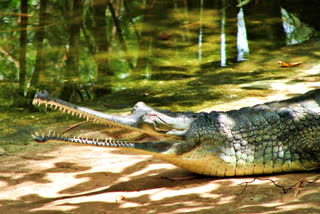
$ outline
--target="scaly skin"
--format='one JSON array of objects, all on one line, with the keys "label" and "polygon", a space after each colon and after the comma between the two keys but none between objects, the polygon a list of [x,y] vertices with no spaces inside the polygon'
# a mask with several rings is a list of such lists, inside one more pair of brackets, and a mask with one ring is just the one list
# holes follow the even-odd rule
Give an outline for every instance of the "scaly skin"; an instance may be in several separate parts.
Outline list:
[{"label": "scaly skin", "polygon": [[143,134],[156,137],[165,137],[166,141],[154,141],[148,142],[131,140],[93,139],[62,137],[50,134],[46,135],[37,134],[33,136],[34,141],[41,143],[54,141],[108,147],[118,147],[129,150],[136,151],[152,155],[180,167],[199,174],[222,177],[231,176],[257,175],[311,170],[320,168],[320,105],[320,90],[314,90],[303,95],[282,101],[268,103],[225,112],[195,113],[188,112],[182,113],[175,113],[158,109],[154,109],[140,102],[136,104],[129,116],[116,116],[90,110],[52,97],[45,91],[36,95],[34,104],[57,107],[66,112],[91,120],[128,129],[138,130]]}]

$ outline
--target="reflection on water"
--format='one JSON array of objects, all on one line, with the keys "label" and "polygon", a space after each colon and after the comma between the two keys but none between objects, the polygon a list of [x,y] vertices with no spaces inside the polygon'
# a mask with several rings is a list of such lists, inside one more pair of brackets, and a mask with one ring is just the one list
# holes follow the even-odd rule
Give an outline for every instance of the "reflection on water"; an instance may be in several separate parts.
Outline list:
[{"label": "reflection on water", "polygon": [[225,33],[226,17],[226,13],[225,0],[222,0],[222,7],[221,24],[221,46],[220,44],[221,54],[220,65],[222,66],[226,66],[227,55],[226,52],[226,37]]},{"label": "reflection on water", "polygon": [[[30,136],[33,131],[48,127],[62,127],[78,121],[58,112],[47,114],[38,109],[32,114],[30,104],[36,89],[46,89],[54,96],[98,110],[119,113],[128,112],[137,101],[142,101],[154,107],[176,111],[197,111],[228,110],[272,100],[282,99],[284,95],[291,95],[309,90],[305,85],[316,87],[319,81],[319,65],[320,45],[316,32],[320,30],[319,3],[315,0],[308,4],[304,1],[276,0],[265,1],[251,0],[238,1],[234,0],[135,0],[56,1],[23,0],[19,1],[0,1],[0,155],[6,152],[26,151],[26,144],[30,143]],[[302,62],[301,66],[290,68],[279,68],[277,60],[287,62]],[[280,93],[280,87],[286,93]],[[302,44],[285,46],[302,42]]]},{"label": "reflection on water", "polygon": [[[133,89],[144,90],[150,86],[152,91],[158,84],[164,92],[170,81],[175,81],[176,88],[192,87],[197,90],[201,83],[195,84],[191,78],[201,78],[202,73],[207,72],[219,75],[205,87],[224,84],[224,76],[219,76],[225,68],[234,68],[241,61],[264,62],[273,58],[276,62],[279,56],[275,56],[275,51],[284,46],[304,42],[316,34],[315,29],[319,29],[318,23],[301,18],[304,8],[309,9],[312,5],[296,3],[300,8],[295,8],[291,2],[274,0],[269,1],[199,0],[138,0],[132,1],[118,0],[113,2],[103,1],[94,1],[89,5],[84,0],[74,5],[68,1],[40,1],[32,1],[27,14],[21,14],[26,8],[16,1],[4,1],[0,3],[0,32],[0,75],[2,99],[7,98],[7,94],[22,88],[18,94],[31,99],[35,89],[44,88],[65,99],[79,101],[101,96],[114,92]],[[20,24],[22,17],[28,17],[26,28]],[[228,84],[236,84],[241,80],[236,77],[229,77],[235,81]],[[251,72],[256,68],[248,67],[243,72]],[[25,32],[27,38],[18,42]],[[295,9],[300,11],[295,16]],[[25,45],[26,53],[22,51]],[[316,15],[312,14],[313,21]],[[22,61],[24,54],[26,60]]]},{"label": "reflection on water", "polygon": [[245,24],[244,13],[242,8],[241,7],[237,16],[237,48],[238,54],[237,59],[238,61],[242,61],[248,59],[246,58],[249,54],[249,47],[247,37],[246,29]]},{"label": "reflection on water", "polygon": [[315,35],[315,30],[311,27],[310,27],[299,20],[300,19],[291,13],[289,13],[283,8],[281,8],[281,12],[283,23],[283,27],[286,34],[286,43],[287,45],[291,45],[298,44],[310,39],[311,36]]},{"label": "reflection on water", "polygon": [[200,0],[200,24],[199,37],[198,48],[199,46],[198,57],[199,61],[201,61],[202,52],[201,51],[202,42],[203,32],[203,23],[202,25],[203,19],[203,9],[204,3],[203,5],[203,0]]}]

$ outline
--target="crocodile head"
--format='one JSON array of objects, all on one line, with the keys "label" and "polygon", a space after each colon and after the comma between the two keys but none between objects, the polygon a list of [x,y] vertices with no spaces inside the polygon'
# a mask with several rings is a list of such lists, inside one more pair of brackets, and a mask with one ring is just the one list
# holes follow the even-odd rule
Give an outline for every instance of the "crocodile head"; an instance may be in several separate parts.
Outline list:
[{"label": "crocodile head", "polygon": [[[138,102],[133,108],[130,114],[126,116],[120,116],[108,114],[100,112],[73,104],[53,97],[46,91],[42,91],[35,96],[32,104],[39,106],[43,106],[85,119],[85,120],[106,125],[106,129],[109,127],[117,127],[125,131],[131,132],[134,131],[140,134],[124,139],[113,139],[109,138],[105,139],[93,138],[87,138],[80,136],[71,136],[59,135],[50,133],[34,134],[32,139],[36,142],[41,143],[56,141],[57,142],[74,143],[87,145],[91,145],[105,147],[121,147],[128,150],[134,150],[143,153],[151,154],[159,157],[165,159],[170,155],[169,162],[178,155],[190,151],[194,145],[194,141],[190,141],[187,136],[190,127],[192,123],[198,116],[190,112],[180,113],[174,113],[170,111],[156,109],[148,106],[142,102]],[[149,141],[144,140],[149,138]],[[141,136],[148,136],[147,138]]]}]

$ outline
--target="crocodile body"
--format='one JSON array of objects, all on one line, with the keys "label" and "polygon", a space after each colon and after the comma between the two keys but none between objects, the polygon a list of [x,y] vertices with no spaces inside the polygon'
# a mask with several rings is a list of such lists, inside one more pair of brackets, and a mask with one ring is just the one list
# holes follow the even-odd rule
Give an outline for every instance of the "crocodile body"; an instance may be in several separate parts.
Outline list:
[{"label": "crocodile body", "polygon": [[88,139],[77,137],[68,137],[49,134],[45,135],[33,135],[33,140],[40,143],[53,141],[78,143],[106,147],[119,147],[152,155],[180,167],[199,174],[222,177],[231,176],[257,175],[311,170],[320,168],[320,90],[314,90],[305,94],[286,100],[272,102],[225,112],[195,113],[190,112],[176,113],[152,108],[140,102],[135,105],[130,116],[116,116],[90,110],[52,97],[46,92],[37,94],[34,100],[34,104],[50,106],[54,108],[59,108],[63,111],[101,123],[118,126],[127,129],[138,130],[143,134],[166,139],[153,141],[102,139]]}]

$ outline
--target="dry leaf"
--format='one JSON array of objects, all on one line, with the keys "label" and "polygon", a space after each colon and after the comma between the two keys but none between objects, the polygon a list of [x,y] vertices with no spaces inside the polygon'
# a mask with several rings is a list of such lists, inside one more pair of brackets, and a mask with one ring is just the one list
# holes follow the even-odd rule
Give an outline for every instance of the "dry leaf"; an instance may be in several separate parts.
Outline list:
[{"label": "dry leaf", "polygon": [[282,67],[293,67],[298,66],[303,63],[301,62],[287,63],[288,62],[278,61],[278,64]]}]

